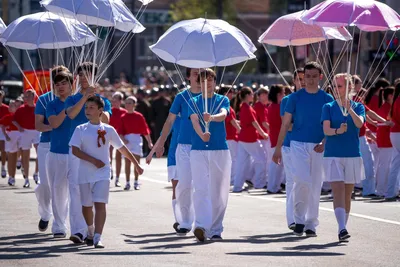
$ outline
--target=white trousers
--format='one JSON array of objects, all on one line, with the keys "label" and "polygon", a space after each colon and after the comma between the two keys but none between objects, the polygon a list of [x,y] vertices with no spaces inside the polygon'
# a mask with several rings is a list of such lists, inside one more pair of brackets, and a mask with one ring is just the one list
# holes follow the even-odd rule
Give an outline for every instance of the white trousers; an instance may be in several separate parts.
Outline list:
[{"label": "white trousers", "polygon": [[290,147],[282,147],[282,156],[284,164],[284,169],[286,177],[286,212],[287,224],[288,226],[294,223],[295,222],[293,208],[294,210],[293,195],[293,166],[291,158],[291,154]]},{"label": "white trousers", "polygon": [[391,163],[387,187],[385,195],[386,198],[391,198],[396,197],[399,193],[400,185],[399,187],[400,177],[400,133],[391,133],[390,135],[392,146],[393,144],[393,157]]},{"label": "white trousers", "polygon": [[376,193],[379,196],[383,196],[385,195],[388,183],[388,179],[390,168],[390,164],[392,160],[394,148],[379,148],[379,151],[377,163],[376,180],[377,180]]},{"label": "white trousers", "polygon": [[294,183],[293,192],[294,212],[294,216],[296,224],[304,224],[306,230],[311,230],[315,231],[319,223],[318,219],[319,213],[319,208],[321,189],[323,178],[323,154],[314,152],[314,147],[318,144],[292,141],[290,149],[291,151],[291,157],[293,165],[293,177]]},{"label": "white trousers", "polygon": [[[279,165],[270,160],[268,171],[268,180],[267,187],[268,191],[275,193],[281,189],[281,183],[283,182],[284,178],[284,167],[285,161],[282,162],[284,163]],[[274,153],[275,149],[274,147],[270,152]]]},{"label": "white trousers", "polygon": [[[378,163],[379,152],[380,150],[377,145],[376,143],[370,143],[369,145],[372,153],[373,155],[374,163],[375,177],[376,175],[376,174]],[[374,133],[375,135],[376,137],[376,132]]]},{"label": "white trousers", "polygon": [[47,177],[48,177],[51,190],[52,208],[54,217],[54,221],[52,227],[52,233],[67,233],[67,227],[68,205],[69,201],[68,188],[68,164],[69,154],[58,154],[49,152],[46,159],[47,171]]},{"label": "white trousers", "polygon": [[262,145],[263,149],[265,152],[266,162],[265,160],[266,168],[265,166],[266,181],[268,181],[269,169],[270,165],[272,162],[272,157],[275,149],[271,148],[271,144],[270,139],[264,140],[265,139],[260,140],[260,141]]},{"label": "white trousers", "polygon": [[236,171],[237,158],[238,142],[233,140],[227,140],[228,145],[232,161],[231,168],[231,173],[230,184],[233,185],[234,183],[234,179]]},{"label": "white trousers", "polygon": [[35,193],[38,203],[38,209],[39,215],[43,221],[48,221],[52,218],[51,195],[51,191],[46,169],[46,157],[50,149],[50,143],[39,143],[37,152],[38,166],[39,175],[40,179],[40,183],[35,189]]},{"label": "white trousers", "polygon": [[179,181],[175,191],[176,197],[176,215],[180,228],[191,229],[194,219],[194,213],[192,199],[192,177],[191,164],[190,157],[191,145],[182,144],[178,144],[176,151],[176,158],[177,174],[179,178]]},{"label": "white trousers", "polygon": [[191,150],[190,157],[192,174],[194,191],[193,194],[193,199],[195,215],[195,228],[200,227],[206,229],[206,235],[210,238],[214,235],[218,235],[220,236],[223,231],[223,221],[227,205],[229,193],[229,181],[232,161],[228,150],[201,151],[195,150]]},{"label": "white trousers", "polygon": [[246,167],[247,164],[241,164],[245,162],[248,162],[250,157],[252,157],[254,161],[253,165],[255,171],[254,186],[256,189],[260,189],[266,186],[266,155],[264,150],[260,141],[252,143],[239,142],[237,161],[238,163],[236,166],[236,172],[233,191],[241,191],[248,174],[247,175],[248,170]]},{"label": "white trousers", "polygon": [[372,151],[370,146],[365,136],[363,136],[359,137],[361,155],[363,160],[365,174],[365,178],[362,182],[363,192],[363,196],[366,196],[371,194],[375,194],[376,186],[375,170],[374,165],[374,159]]},{"label": "white trousers", "polygon": [[81,233],[85,238],[87,230],[87,226],[82,213],[82,206],[78,181],[78,173],[79,169],[80,159],[72,154],[72,149],[70,149],[69,157],[68,162],[68,173],[69,197],[70,201],[69,202],[69,210],[70,222],[71,234]]}]

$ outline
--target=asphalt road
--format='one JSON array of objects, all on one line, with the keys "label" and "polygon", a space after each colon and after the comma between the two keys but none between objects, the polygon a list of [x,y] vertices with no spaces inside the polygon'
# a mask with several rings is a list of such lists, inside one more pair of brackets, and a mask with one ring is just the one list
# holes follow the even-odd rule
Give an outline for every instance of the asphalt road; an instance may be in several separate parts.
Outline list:
[{"label": "asphalt road", "polygon": [[0,266],[203,266],[368,266],[400,266],[400,202],[384,202],[377,200],[358,198],[353,203],[352,215],[349,220],[348,230],[352,236],[348,244],[337,244],[337,225],[332,208],[332,202],[326,197],[321,198],[320,224],[317,238],[300,238],[293,236],[286,227],[285,216],[285,195],[267,195],[263,192],[255,192],[230,195],[223,236],[224,241],[198,244],[191,234],[186,237],[177,237],[172,228],[173,218],[171,204],[171,188],[167,182],[166,159],[158,159],[145,169],[145,175],[141,178],[142,187],[140,191],[126,191],[112,186],[108,208],[108,215],[103,238],[106,248],[102,250],[74,245],[68,239],[54,240],[49,230],[44,234],[37,231],[38,216],[36,199],[33,189],[22,189],[23,181],[19,171],[16,187],[8,187],[6,179],[0,179]]}]

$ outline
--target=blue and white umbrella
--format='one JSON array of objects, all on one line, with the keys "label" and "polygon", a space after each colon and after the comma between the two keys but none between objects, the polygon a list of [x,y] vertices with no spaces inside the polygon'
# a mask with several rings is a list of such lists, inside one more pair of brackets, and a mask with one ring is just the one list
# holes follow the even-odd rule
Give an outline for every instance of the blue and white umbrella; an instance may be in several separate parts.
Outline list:
[{"label": "blue and white umbrella", "polygon": [[254,54],[256,48],[249,38],[240,30],[226,22],[221,20],[198,18],[199,19],[187,20],[177,23],[170,28],[159,38],[158,42],[149,48],[160,58],[168,62],[191,68],[205,68],[217,66],[222,67],[231,66],[257,57]]},{"label": "blue and white umbrella", "polygon": [[0,17],[0,35],[5,31],[6,27],[6,26],[2,19]]},{"label": "blue and white umbrella", "polygon": [[0,42],[5,46],[26,50],[41,49],[59,49],[82,46],[92,42],[96,40],[96,37],[87,25],[74,19],[64,18],[49,12],[41,12],[24,16],[23,16],[14,21],[8,26],[0,37]]}]

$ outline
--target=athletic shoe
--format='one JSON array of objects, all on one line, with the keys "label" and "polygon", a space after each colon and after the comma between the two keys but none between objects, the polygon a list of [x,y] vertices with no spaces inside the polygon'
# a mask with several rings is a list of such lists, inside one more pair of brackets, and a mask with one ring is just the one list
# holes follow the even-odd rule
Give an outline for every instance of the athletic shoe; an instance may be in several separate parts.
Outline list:
[{"label": "athletic shoe", "polygon": [[177,232],[178,232],[179,228],[179,223],[175,222],[173,225],[174,230]]},{"label": "athletic shoe", "polygon": [[338,236],[339,240],[339,242],[348,242],[348,239],[351,237],[346,229],[342,229],[344,230],[341,230]]},{"label": "athletic shoe", "polygon": [[297,224],[293,223],[289,225],[288,228],[293,231],[295,230],[295,225]]},{"label": "athletic shoe", "polygon": [[85,239],[85,242],[87,246],[94,246],[94,243],[93,238],[89,238],[89,237]]},{"label": "athletic shoe", "polygon": [[121,187],[121,185],[118,178],[117,180],[116,178],[115,183],[115,187]]},{"label": "athletic shoe", "polygon": [[212,241],[216,241],[223,240],[221,236],[219,235],[213,235],[211,238]]},{"label": "athletic shoe", "polygon": [[30,186],[30,184],[29,179],[25,179],[25,182],[23,186],[25,188],[29,188]]},{"label": "athletic shoe", "polygon": [[39,182],[39,177],[37,173],[36,172],[33,176],[33,178],[36,184],[40,183]]},{"label": "athletic shoe", "polygon": [[176,232],[177,235],[180,236],[186,236],[190,231],[189,229],[183,228],[179,228]]},{"label": "athletic shoe", "polygon": [[6,178],[7,174],[6,170],[4,169],[2,169],[1,173],[1,177],[4,178]]},{"label": "athletic shoe", "polygon": [[16,166],[18,170],[22,168],[22,165],[20,160],[18,160]]},{"label": "athletic shoe", "polygon": [[302,236],[304,232],[304,229],[305,225],[303,224],[295,224],[295,230],[292,232],[297,236]]},{"label": "athletic shoe", "polygon": [[138,182],[135,182],[134,185],[134,190],[140,190],[140,186]]},{"label": "athletic shoe", "polygon": [[315,231],[311,230],[309,230],[309,229],[305,231],[306,235],[306,237],[317,237],[317,235]]},{"label": "athletic shoe", "polygon": [[9,177],[8,182],[8,183],[10,186],[14,186],[15,184],[15,178],[13,178]]},{"label": "athletic shoe", "polygon": [[55,233],[54,232],[53,237],[58,239],[59,238],[65,238],[66,236],[66,234],[64,233]]},{"label": "athletic shoe", "polygon": [[123,189],[127,191],[131,189],[131,185],[130,184],[126,184],[125,188]]},{"label": "athletic shoe", "polygon": [[40,220],[38,226],[38,228],[40,232],[44,232],[46,231],[48,227],[49,221],[45,221],[41,219]]},{"label": "athletic shoe", "polygon": [[84,243],[83,242],[83,235],[81,233],[77,233],[72,235],[71,235],[70,239],[73,243],[78,244]]},{"label": "athletic shoe", "polygon": [[94,247],[97,248],[105,248],[105,247],[102,243],[100,239],[98,242],[94,243]]},{"label": "athletic shoe", "polygon": [[194,234],[197,240],[197,241],[201,242],[205,242],[206,239],[205,234],[205,230],[202,228],[197,228],[194,230]]}]

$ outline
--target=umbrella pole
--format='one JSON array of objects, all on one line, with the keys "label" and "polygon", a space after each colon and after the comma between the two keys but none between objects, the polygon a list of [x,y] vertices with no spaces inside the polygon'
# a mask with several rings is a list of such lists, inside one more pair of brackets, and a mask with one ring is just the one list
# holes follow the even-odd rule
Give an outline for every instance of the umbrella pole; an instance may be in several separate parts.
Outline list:
[{"label": "umbrella pole", "polygon": [[[98,39],[96,39],[94,48],[93,63],[93,69],[91,75],[92,73],[92,75],[91,79],[92,77],[91,84],[93,86],[95,86],[94,82],[95,74],[95,67],[96,57],[97,51]],[[98,36],[98,26],[96,29],[96,36]]]},{"label": "umbrella pole", "polygon": [[[204,81],[204,85],[205,89],[204,87],[205,101],[205,113],[208,113],[208,106],[207,85],[207,74]],[[206,132],[210,131],[209,130],[209,122],[206,122],[205,129]]]}]

